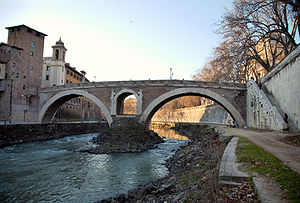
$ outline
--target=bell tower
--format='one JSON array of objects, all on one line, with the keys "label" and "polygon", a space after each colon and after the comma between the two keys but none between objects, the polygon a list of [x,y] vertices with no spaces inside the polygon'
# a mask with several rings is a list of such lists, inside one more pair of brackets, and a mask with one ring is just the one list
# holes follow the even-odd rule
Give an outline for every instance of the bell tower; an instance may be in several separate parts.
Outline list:
[{"label": "bell tower", "polygon": [[[59,40],[56,42],[54,46],[52,46],[53,50],[51,61],[51,67],[49,71],[48,70],[49,74],[48,79],[49,83],[48,86],[60,85],[64,85],[66,80],[65,77],[66,77],[65,58],[66,52],[67,50],[62,41],[60,37]],[[47,74],[47,69],[45,71],[46,73],[44,74]]]},{"label": "bell tower", "polygon": [[63,61],[61,62],[65,63],[65,54],[67,50],[64,45],[65,44],[61,41],[61,37],[59,40],[60,41],[57,41],[55,45],[51,47],[53,48],[52,61]]}]

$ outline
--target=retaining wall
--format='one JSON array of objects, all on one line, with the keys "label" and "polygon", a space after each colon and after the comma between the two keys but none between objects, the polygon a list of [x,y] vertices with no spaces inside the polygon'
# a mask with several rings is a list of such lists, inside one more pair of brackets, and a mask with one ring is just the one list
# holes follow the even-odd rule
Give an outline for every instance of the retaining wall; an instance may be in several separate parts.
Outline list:
[{"label": "retaining wall", "polygon": [[276,106],[284,113],[288,114],[288,122],[290,130],[296,132],[300,132],[300,46],[299,46],[282,61],[270,72],[263,78],[262,78],[261,82],[264,88],[266,88],[267,92],[273,97],[276,102]]},{"label": "retaining wall", "polygon": [[272,105],[265,94],[263,90],[259,89],[258,85],[252,80],[247,81],[247,126],[252,128],[261,129],[269,129],[278,131],[282,131],[287,128],[287,125],[284,121],[276,107]]}]

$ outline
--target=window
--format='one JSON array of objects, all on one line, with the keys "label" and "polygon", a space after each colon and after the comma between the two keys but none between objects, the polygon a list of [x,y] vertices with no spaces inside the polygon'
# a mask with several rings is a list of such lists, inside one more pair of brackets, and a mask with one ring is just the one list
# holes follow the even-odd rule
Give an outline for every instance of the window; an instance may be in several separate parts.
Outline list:
[{"label": "window", "polygon": [[77,80],[79,80],[79,77],[77,75]]},{"label": "window", "polygon": [[33,66],[30,66],[30,70],[33,70]]},{"label": "window", "polygon": [[23,90],[27,89],[26,88],[25,84],[24,86],[23,84]]},{"label": "window", "polygon": [[69,70],[67,70],[67,74],[69,75]]},{"label": "window", "polygon": [[74,73],[74,79],[76,79],[76,75]]},{"label": "window", "polygon": [[32,50],[30,53],[31,58],[32,57],[34,56],[34,52]]},{"label": "window", "polygon": [[35,43],[34,41],[31,41],[31,46],[34,47]]},{"label": "window", "polygon": [[66,80],[66,84],[69,84],[69,80],[67,78]]},{"label": "window", "polygon": [[19,73],[16,73],[16,78],[19,78]]},{"label": "window", "polygon": [[70,76],[74,75],[73,74],[73,72],[70,72]]},{"label": "window", "polygon": [[70,84],[72,84],[72,81],[70,81]]},{"label": "window", "polygon": [[23,79],[26,79],[26,75],[23,75]]},{"label": "window", "polygon": [[78,79],[81,81],[82,81],[82,78]]},{"label": "window", "polygon": [[59,57],[59,50],[57,48],[55,55],[56,59],[60,58]]},{"label": "window", "polygon": [[16,65],[16,63],[14,61],[12,64],[12,67],[15,67]]},{"label": "window", "polygon": [[49,80],[49,75],[46,75],[46,80]]},{"label": "window", "polygon": [[50,70],[50,66],[47,66],[46,70],[49,71]]}]

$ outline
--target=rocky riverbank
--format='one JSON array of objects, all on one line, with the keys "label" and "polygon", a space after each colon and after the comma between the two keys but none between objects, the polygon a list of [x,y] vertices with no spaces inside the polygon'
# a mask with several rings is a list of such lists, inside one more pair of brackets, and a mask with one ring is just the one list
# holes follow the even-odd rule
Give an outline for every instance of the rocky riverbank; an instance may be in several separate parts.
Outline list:
[{"label": "rocky riverbank", "polygon": [[30,124],[12,124],[0,125],[0,148],[16,144],[30,142],[47,140],[56,139],[68,136],[79,134],[83,134],[100,132],[103,130],[108,128],[108,123],[104,122],[97,122],[75,123],[77,122],[71,123],[52,123]]},{"label": "rocky riverbank", "polygon": [[135,189],[131,190],[126,194],[121,194],[115,197],[109,198],[99,201],[103,203],[108,202],[188,202],[215,202],[221,199],[221,195],[218,180],[218,166],[227,142],[221,140],[219,135],[213,128],[205,126],[181,126],[180,128],[181,134],[188,136],[191,142],[187,145],[178,149],[174,156],[167,161],[167,166],[170,172],[169,175],[154,182],[143,185]]},{"label": "rocky riverbank", "polygon": [[85,152],[96,154],[112,153],[141,152],[151,149],[155,148],[157,144],[163,142],[163,139],[157,135],[154,131],[145,129],[145,126],[139,126],[135,126],[127,127],[123,127],[109,128],[103,131],[96,137],[91,140],[91,141],[98,146],[86,149],[80,151]]}]

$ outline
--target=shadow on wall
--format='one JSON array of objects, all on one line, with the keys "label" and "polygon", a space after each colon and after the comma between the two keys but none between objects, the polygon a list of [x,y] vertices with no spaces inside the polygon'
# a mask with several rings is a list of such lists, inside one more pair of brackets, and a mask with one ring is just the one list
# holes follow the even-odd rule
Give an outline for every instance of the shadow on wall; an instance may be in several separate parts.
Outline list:
[{"label": "shadow on wall", "polygon": [[213,104],[209,105],[205,105],[185,108],[182,108],[171,111],[165,109],[161,111],[159,111],[153,116],[152,121],[153,122],[159,121],[166,122],[177,122],[208,123],[214,123],[230,125],[232,123],[232,119],[231,117],[223,107],[217,104]]},{"label": "shadow on wall", "polygon": [[229,125],[231,124],[233,120],[231,117],[224,108],[217,104],[211,104],[213,105],[206,106],[205,111],[203,115],[200,120],[200,123],[204,123],[206,122],[213,123],[217,123]]}]

